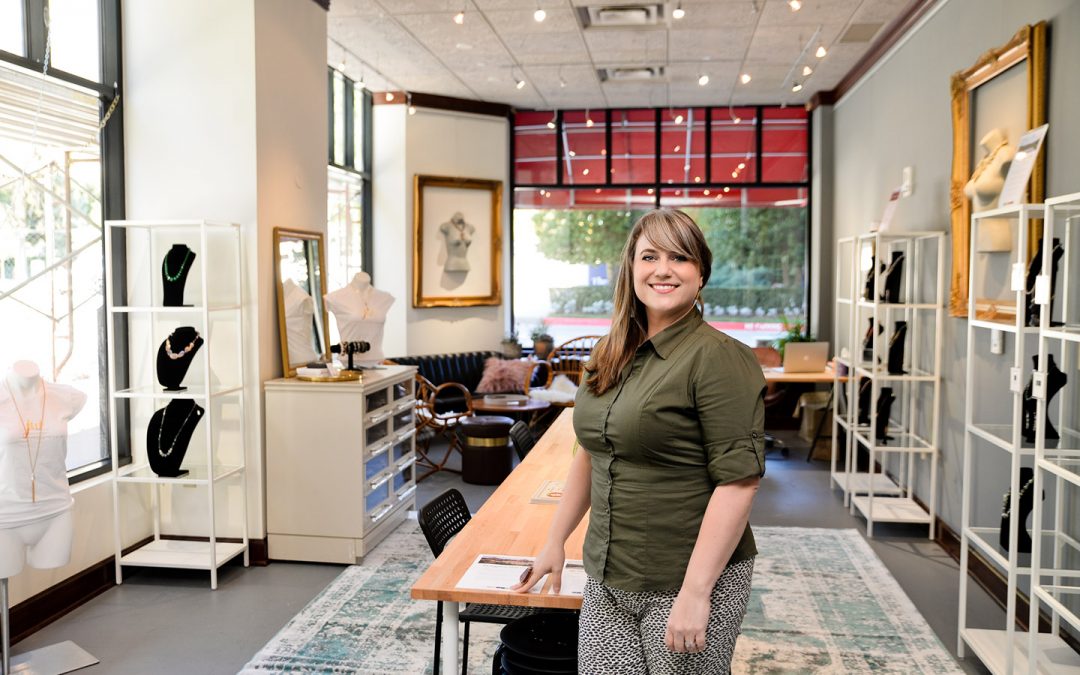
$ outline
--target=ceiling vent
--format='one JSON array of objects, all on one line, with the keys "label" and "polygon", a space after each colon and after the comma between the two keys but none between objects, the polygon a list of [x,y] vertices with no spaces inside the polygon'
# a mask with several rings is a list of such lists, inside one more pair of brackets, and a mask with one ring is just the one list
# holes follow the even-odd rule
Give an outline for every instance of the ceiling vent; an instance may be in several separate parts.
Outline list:
[{"label": "ceiling vent", "polygon": [[660,26],[663,16],[663,6],[658,3],[648,3],[646,4],[600,5],[577,8],[579,20],[583,29],[596,28],[650,28]]},{"label": "ceiling vent", "polygon": [[639,83],[644,81],[661,80],[664,76],[664,66],[628,66],[626,67],[606,67],[597,69],[597,73],[601,82],[628,82]]},{"label": "ceiling vent", "polygon": [[882,27],[884,23],[855,23],[850,25],[840,38],[840,42],[849,44],[854,43],[869,43]]}]

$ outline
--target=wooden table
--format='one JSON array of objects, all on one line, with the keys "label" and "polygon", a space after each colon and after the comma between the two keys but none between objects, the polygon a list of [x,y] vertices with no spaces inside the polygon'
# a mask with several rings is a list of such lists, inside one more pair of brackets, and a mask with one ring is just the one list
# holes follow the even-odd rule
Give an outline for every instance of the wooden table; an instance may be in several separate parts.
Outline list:
[{"label": "wooden table", "polygon": [[[808,383],[819,384],[826,383],[831,384],[834,379],[834,372],[831,365],[827,365],[825,370],[818,372],[802,372],[790,373],[784,372],[782,366],[778,367],[763,367],[762,370],[767,383]],[[840,376],[840,381],[846,381],[847,376]]]},{"label": "wooden table", "polygon": [[[580,596],[551,593],[549,577],[539,593],[523,594],[509,592],[456,588],[456,583],[480,553],[533,556],[543,547],[557,504],[530,504],[530,498],[545,480],[565,480],[571,462],[575,438],[572,423],[572,411],[563,411],[537,444],[412,587],[411,598],[419,600],[440,600],[444,602],[442,672],[451,674],[460,670],[458,663],[458,603],[469,602],[554,608],[580,609],[582,600]],[[581,559],[584,536],[588,520],[587,514],[567,542],[565,550],[567,559]]]},{"label": "wooden table", "polygon": [[509,415],[517,419],[517,415],[529,414],[528,426],[534,428],[539,415],[552,407],[550,402],[537,399],[529,399],[519,404],[509,404],[487,403],[483,397],[479,396],[473,399],[473,410],[477,413]]}]

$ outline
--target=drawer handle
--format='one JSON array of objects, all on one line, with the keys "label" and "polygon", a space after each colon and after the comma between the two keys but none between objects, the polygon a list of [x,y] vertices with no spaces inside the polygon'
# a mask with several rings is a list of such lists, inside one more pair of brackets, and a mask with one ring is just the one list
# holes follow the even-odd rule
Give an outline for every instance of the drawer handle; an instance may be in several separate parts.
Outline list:
[{"label": "drawer handle", "polygon": [[407,499],[415,493],[417,489],[417,485],[413,485],[408,488],[402,492],[398,494],[398,501],[399,503]]},{"label": "drawer handle", "polygon": [[382,413],[369,416],[369,425],[376,425],[380,423],[384,422],[393,414],[392,411],[387,411]]},{"label": "drawer handle", "polygon": [[394,504],[390,504],[385,506],[378,511],[370,515],[370,518],[373,523],[380,520],[390,512],[396,505]]},{"label": "drawer handle", "polygon": [[385,441],[382,445],[375,447],[369,449],[369,454],[371,458],[373,458],[385,453],[391,448],[393,444],[389,441]]},{"label": "drawer handle", "polygon": [[394,413],[396,414],[404,412],[410,410],[414,407],[414,403],[411,399],[407,401],[405,401],[394,408]]},{"label": "drawer handle", "polygon": [[402,433],[397,435],[397,441],[398,443],[406,441],[412,438],[416,433],[416,429],[414,428]]},{"label": "drawer handle", "polygon": [[373,491],[381,487],[392,479],[393,474],[387,474],[383,476],[383,477],[369,483],[370,489]]},{"label": "drawer handle", "polygon": [[405,470],[414,465],[416,461],[416,457],[411,457],[403,462],[397,465],[396,469],[396,473],[399,473]]}]

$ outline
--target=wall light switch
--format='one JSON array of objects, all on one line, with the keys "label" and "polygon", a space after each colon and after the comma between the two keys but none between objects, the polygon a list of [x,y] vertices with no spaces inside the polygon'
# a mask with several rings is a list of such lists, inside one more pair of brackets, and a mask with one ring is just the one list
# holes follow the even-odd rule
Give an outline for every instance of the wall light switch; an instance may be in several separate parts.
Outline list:
[{"label": "wall light switch", "polygon": [[902,197],[910,197],[913,193],[913,184],[914,166],[908,166],[903,168],[902,173],[902,181],[900,189]]},{"label": "wall light switch", "polygon": [[993,355],[994,354],[1000,355],[1004,353],[1004,332],[1000,330],[992,329],[990,339],[991,339],[990,350]]}]

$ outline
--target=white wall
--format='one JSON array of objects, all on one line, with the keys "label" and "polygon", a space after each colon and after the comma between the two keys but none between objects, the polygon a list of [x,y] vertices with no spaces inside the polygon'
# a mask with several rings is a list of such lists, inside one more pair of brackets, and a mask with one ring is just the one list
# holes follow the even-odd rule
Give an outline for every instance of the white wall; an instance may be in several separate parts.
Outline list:
[{"label": "white wall", "polygon": [[[374,165],[373,170],[375,246],[374,278],[376,286],[394,295],[397,300],[388,317],[384,339],[384,351],[388,357],[480,350],[496,350],[506,330],[509,295],[509,233],[512,196],[509,192],[509,122],[504,118],[420,108],[410,116],[405,105],[376,105],[374,111]],[[504,184],[503,201],[502,305],[498,306],[458,308],[412,308],[413,181],[416,174],[499,180]]]},{"label": "white wall", "polygon": [[[901,201],[893,223],[905,229],[948,230],[950,226],[949,191],[952,140],[949,76],[968,67],[986,50],[1005,43],[1021,26],[1047,19],[1050,23],[1049,134],[1047,142],[1047,197],[1080,190],[1080,170],[1071,151],[1080,146],[1080,122],[1075,114],[1080,102],[1074,64],[1080,63],[1080,46],[1072,37],[1080,33],[1080,3],[1070,0],[944,0],[918,29],[834,107],[834,237],[844,237],[863,232],[870,221],[879,219],[889,193],[900,183],[902,167],[915,166],[915,193]],[[961,518],[961,489],[965,384],[967,323],[964,319],[946,318],[944,330],[944,373],[939,491],[940,517],[958,532]],[[1002,494],[1007,487],[1007,469],[1003,459],[981,477],[976,489],[980,524],[994,523]],[[986,378],[1007,370],[1006,357],[987,356],[977,356],[976,371]],[[929,502],[927,479],[916,488],[919,497]]]}]

